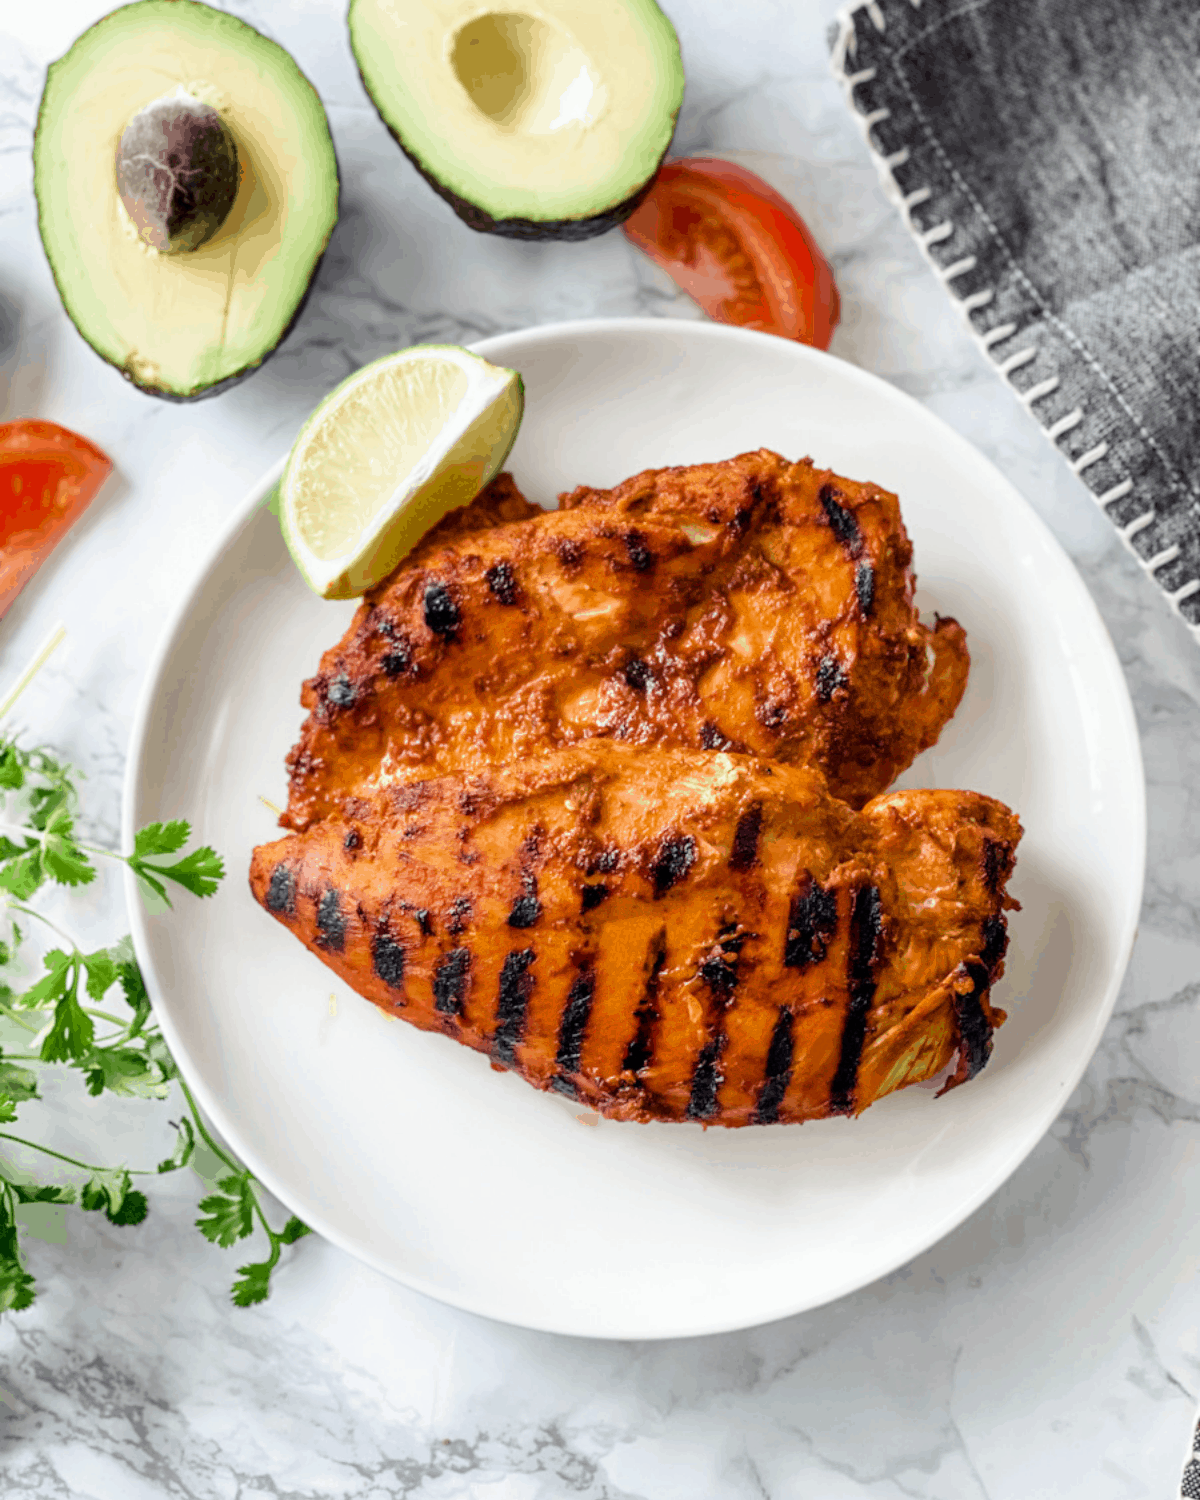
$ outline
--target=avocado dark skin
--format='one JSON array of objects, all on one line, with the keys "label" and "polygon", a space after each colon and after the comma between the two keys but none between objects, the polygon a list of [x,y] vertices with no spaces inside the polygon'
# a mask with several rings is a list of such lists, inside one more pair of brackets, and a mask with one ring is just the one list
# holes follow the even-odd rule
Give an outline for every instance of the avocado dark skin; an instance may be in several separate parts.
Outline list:
[{"label": "avocado dark skin", "polygon": [[123,203],[141,238],[158,252],[171,254],[193,251],[215,235],[228,216],[237,194],[239,179],[237,149],[232,136],[217,111],[198,100],[178,95],[153,102],[133,117],[121,137],[116,154],[117,187]]}]

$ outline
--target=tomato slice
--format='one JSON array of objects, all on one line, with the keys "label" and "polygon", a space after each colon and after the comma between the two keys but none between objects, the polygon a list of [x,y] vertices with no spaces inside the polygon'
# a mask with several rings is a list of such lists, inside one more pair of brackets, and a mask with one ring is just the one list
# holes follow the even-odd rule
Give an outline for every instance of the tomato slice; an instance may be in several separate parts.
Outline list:
[{"label": "tomato slice", "polygon": [[739,165],[711,158],[684,158],[664,164],[647,198],[623,226],[626,236],[660,266],[716,321],[758,329],[826,349],[840,315],[839,298],[831,269],[796,210],[761,178]]},{"label": "tomato slice", "polygon": [[0,424],[0,617],[5,613],[19,592],[89,504],[113,467],[104,453],[82,437],[54,423],[36,420],[22,420]]}]

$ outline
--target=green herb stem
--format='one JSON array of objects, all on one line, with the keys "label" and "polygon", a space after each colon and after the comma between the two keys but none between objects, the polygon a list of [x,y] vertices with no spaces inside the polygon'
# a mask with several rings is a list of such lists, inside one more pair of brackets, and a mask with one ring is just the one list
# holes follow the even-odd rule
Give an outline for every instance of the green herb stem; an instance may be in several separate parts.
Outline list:
[{"label": "green herb stem", "polygon": [[197,1104],[185,1081],[181,1076],[178,1080],[182,1092],[188,1105],[198,1132],[204,1142],[212,1153],[232,1172],[240,1174],[244,1169],[242,1165],[218,1145],[208,1130],[202,1118]]},{"label": "green herb stem", "polygon": [[[4,1132],[0,1132],[0,1140],[6,1140],[49,1156],[81,1170],[96,1173],[111,1171],[112,1169],[86,1163],[41,1144]],[[156,1175],[152,1169],[135,1169],[123,1168],[131,1175]]]}]

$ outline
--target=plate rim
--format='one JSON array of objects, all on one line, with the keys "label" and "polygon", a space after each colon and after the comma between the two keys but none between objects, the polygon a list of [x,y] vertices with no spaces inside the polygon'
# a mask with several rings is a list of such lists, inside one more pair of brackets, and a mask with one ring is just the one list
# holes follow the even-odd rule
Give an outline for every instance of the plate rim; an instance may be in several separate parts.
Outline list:
[{"label": "plate rim", "polygon": [[[1046,546],[1073,579],[1100,648],[1096,665],[1110,680],[1110,710],[1120,718],[1121,738],[1138,794],[1132,813],[1138,856],[1136,878],[1129,884],[1122,939],[1086,1041],[1050,1102],[1028,1123],[1019,1149],[924,1233],[864,1279],[854,1271],[813,1299],[803,1295],[763,1317],[728,1316],[685,1325],[588,1328],[555,1321],[511,1320],[468,1296],[454,1295],[418,1274],[400,1270],[368,1245],[354,1243],[322,1214],[298,1210],[253,1142],[243,1140],[236,1120],[210,1088],[179,1037],[152,958],[147,914],[132,870],[127,865],[122,873],[131,935],[156,1018],[182,1076],[218,1133],[272,1195],[333,1245],[392,1280],[444,1304],[511,1326],[574,1337],[648,1341],[719,1334],[765,1325],[827,1305],[879,1281],[939,1243],[981,1207],[1020,1169],[1061,1113],[1100,1044],[1128,970],[1144,897],[1147,830],[1147,792],[1140,734],[1128,686],[1111,634],[1079,569],[1041,515],[991,459],[929,407],[882,376],[830,354],[765,333],[708,322],[635,316],[563,320],[492,335],[464,347],[489,359],[492,347],[517,338],[548,342],[601,330],[610,335],[657,333],[721,342],[787,344],[803,363],[836,360],[842,374],[920,411],[950,444],[990,470]],[[196,597],[233,540],[260,509],[283,470],[286,453],[264,471],[226,521],[203,556],[162,629],[143,678],[132,725],[122,791],[121,836],[124,848],[132,848],[135,829],[133,812],[148,750],[147,732],[169,660],[186,629]]]}]

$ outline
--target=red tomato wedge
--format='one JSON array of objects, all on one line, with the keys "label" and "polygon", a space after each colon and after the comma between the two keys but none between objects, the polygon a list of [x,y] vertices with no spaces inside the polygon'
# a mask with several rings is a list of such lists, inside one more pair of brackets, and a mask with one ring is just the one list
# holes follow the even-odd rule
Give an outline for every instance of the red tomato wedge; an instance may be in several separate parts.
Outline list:
[{"label": "red tomato wedge", "polygon": [[627,237],[662,268],[716,321],[757,329],[826,349],[838,320],[841,306],[832,272],[800,216],[786,200],[758,176],[733,163],[709,158],[688,158],[665,163],[647,197],[623,227]]},{"label": "red tomato wedge", "polygon": [[17,594],[90,503],[113,467],[105,453],[83,438],[51,421],[22,420],[0,424],[0,617],[7,611]]}]

